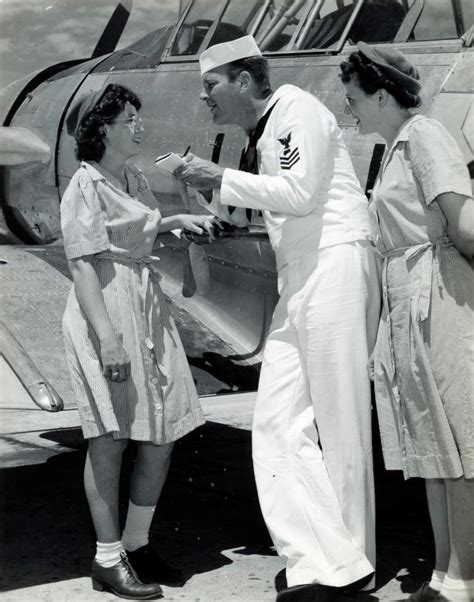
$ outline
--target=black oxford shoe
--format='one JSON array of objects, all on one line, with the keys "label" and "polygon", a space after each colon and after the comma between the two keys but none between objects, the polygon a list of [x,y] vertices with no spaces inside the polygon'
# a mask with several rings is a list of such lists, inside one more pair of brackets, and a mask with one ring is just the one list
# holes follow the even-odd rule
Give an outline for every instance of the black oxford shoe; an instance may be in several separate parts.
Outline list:
[{"label": "black oxford shoe", "polygon": [[134,600],[143,600],[154,599],[162,597],[163,593],[159,584],[143,584],[138,578],[128,561],[126,554],[121,554],[121,559],[117,564],[111,567],[104,567],[99,565],[94,558],[92,566],[92,585],[94,590],[99,591],[108,591],[119,597]]},{"label": "black oxford shoe", "polygon": [[409,596],[406,602],[443,602],[448,600],[447,598],[441,595],[438,591],[431,588],[427,582],[422,584],[419,590]]},{"label": "black oxford shoe", "polygon": [[339,588],[318,584],[306,584],[302,585],[298,585],[286,588],[277,593],[276,602],[332,602],[336,600],[337,596],[340,592]]},{"label": "black oxford shoe", "polygon": [[140,580],[146,583],[158,583],[173,587],[179,587],[185,584],[185,578],[181,570],[175,567],[168,565],[156,552],[150,544],[148,544],[133,551],[127,551],[127,555],[131,565],[136,572]]}]

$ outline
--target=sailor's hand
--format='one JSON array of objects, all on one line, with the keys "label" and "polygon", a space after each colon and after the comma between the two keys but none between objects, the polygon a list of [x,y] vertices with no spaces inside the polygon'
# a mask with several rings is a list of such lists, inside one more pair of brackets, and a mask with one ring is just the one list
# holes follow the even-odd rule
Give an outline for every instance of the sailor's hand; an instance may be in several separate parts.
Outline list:
[{"label": "sailor's hand", "polygon": [[210,241],[214,240],[214,228],[222,228],[220,221],[215,216],[209,215],[196,215],[184,214],[180,216],[183,230],[188,231],[194,232],[201,235],[207,233]]},{"label": "sailor's hand", "polygon": [[175,169],[174,175],[186,184],[202,190],[208,190],[219,189],[221,186],[224,169],[214,163],[202,159],[190,153],[183,158],[184,163]]},{"label": "sailor's hand", "polygon": [[131,373],[129,357],[122,344],[122,336],[113,335],[105,339],[100,342],[101,361],[103,370],[103,375],[112,382],[122,382],[128,379]]}]

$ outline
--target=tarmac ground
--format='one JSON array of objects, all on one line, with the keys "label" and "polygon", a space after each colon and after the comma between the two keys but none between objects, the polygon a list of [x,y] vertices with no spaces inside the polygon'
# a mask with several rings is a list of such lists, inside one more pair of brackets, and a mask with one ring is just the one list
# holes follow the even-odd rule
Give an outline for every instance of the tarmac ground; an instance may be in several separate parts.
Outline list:
[{"label": "tarmac ground", "polygon": [[[176,443],[170,472],[152,525],[152,541],[163,557],[184,570],[187,580],[182,588],[164,587],[165,599],[194,602],[260,601],[275,600],[276,590],[283,585],[283,562],[275,553],[260,512],[252,471],[250,425],[253,402],[252,393],[202,398],[208,423]],[[77,411],[69,409],[53,415],[37,409],[2,362],[2,394],[0,408],[2,435],[0,442],[2,503],[0,511],[2,533],[0,553],[0,599],[7,601],[61,602],[117,599],[113,595],[92,591],[89,575],[90,565],[95,549],[95,540],[82,483],[82,475],[86,446],[81,436]],[[380,456],[376,454],[377,500],[377,586],[374,592],[341,596],[341,602],[351,600],[362,602],[404,600],[429,575],[432,561],[432,545],[422,482],[418,480],[403,481],[400,475],[383,471]],[[133,447],[127,451],[123,467],[121,510],[124,519],[127,505],[127,481],[133,461]]]}]

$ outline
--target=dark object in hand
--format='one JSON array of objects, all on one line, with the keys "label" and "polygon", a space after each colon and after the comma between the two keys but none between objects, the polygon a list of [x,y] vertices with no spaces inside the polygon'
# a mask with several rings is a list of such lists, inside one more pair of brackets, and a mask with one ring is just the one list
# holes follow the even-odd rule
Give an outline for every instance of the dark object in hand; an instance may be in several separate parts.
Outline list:
[{"label": "dark object in hand", "polygon": [[[215,240],[213,242],[223,239],[233,238],[232,234],[237,230],[248,230],[245,228],[237,228],[226,222],[220,222],[220,227],[216,225],[213,225],[212,230],[212,236]],[[210,242],[210,235],[206,231],[200,234],[184,228],[182,231],[181,237],[189,241],[198,244],[206,244]]]},{"label": "dark object in hand", "polygon": [[206,244],[223,242],[227,242],[233,240],[243,240],[257,242],[268,242],[268,235],[264,226],[252,225],[243,228],[234,226],[225,222],[220,222],[222,229],[214,225],[213,235],[215,239],[211,241],[207,233],[200,235],[194,232],[187,230],[182,231],[181,237],[189,241],[198,244]]}]

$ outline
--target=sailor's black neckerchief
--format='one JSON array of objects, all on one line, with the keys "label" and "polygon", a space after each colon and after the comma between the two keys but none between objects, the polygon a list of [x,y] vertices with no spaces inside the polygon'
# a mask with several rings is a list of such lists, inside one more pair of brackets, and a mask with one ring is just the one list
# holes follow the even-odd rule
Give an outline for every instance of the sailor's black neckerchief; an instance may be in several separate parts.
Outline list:
[{"label": "sailor's black neckerchief", "polygon": [[[239,165],[239,170],[249,173],[255,174],[259,173],[256,147],[258,141],[262,135],[266,126],[268,120],[272,112],[278,101],[278,99],[263,116],[259,120],[254,130],[249,133],[249,138],[247,147],[242,152]],[[251,209],[247,208],[246,212],[249,223],[251,219]],[[235,207],[229,206],[229,211],[230,215],[234,211]]]}]

